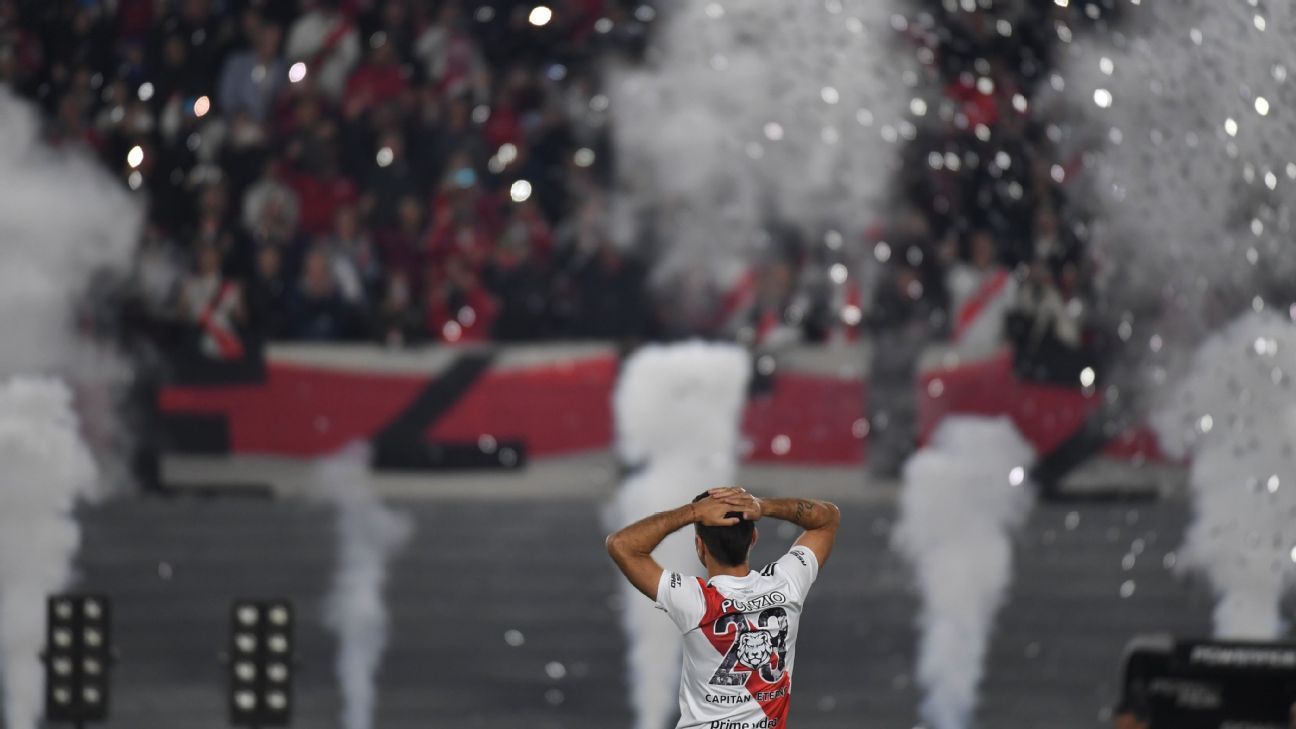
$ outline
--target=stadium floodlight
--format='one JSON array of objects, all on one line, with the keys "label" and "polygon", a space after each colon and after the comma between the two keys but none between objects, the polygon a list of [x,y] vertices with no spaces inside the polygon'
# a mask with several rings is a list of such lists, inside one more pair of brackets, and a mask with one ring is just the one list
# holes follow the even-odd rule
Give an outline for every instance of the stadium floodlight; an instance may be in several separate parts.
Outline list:
[{"label": "stadium floodlight", "polygon": [[230,723],[236,726],[261,727],[288,726],[292,715],[292,681],[294,616],[291,603],[284,599],[266,600],[239,599],[232,604],[230,638],[227,662],[228,696]]},{"label": "stadium floodlight", "polygon": [[64,594],[50,596],[47,601],[47,625],[46,646],[43,656],[45,668],[45,718],[51,722],[67,722],[79,727],[88,722],[101,722],[107,720],[109,705],[109,670],[112,662],[111,647],[111,603],[105,596]]}]

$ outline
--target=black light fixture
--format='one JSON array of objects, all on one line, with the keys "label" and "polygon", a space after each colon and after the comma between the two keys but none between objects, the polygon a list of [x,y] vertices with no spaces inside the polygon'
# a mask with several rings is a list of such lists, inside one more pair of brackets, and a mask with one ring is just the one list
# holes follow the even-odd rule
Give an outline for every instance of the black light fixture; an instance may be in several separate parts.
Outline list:
[{"label": "black light fixture", "polygon": [[88,722],[101,722],[107,720],[109,705],[109,679],[112,660],[111,635],[111,603],[104,595],[51,595],[47,601],[47,624],[46,647],[43,657],[45,668],[45,718],[52,722],[67,722],[79,727]]},{"label": "black light fixture", "polygon": [[293,705],[292,681],[294,643],[293,639],[294,617],[291,603],[286,600],[242,600],[234,601],[231,607],[231,629],[227,668],[230,723],[236,726],[258,727],[287,726],[291,720]]}]

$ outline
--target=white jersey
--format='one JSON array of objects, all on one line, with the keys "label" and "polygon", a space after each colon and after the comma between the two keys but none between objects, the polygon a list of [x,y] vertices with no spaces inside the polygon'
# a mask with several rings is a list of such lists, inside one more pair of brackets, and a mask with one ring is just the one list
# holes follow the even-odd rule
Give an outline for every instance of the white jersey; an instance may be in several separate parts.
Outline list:
[{"label": "white jersey", "polygon": [[785,726],[791,693],[796,641],[803,604],[820,568],[815,555],[808,547],[796,546],[777,561],[744,577],[718,576],[708,580],[664,571],[658,586],[656,607],[666,612],[683,634],[683,661],[679,699],[681,718],[676,729],[781,729]]}]

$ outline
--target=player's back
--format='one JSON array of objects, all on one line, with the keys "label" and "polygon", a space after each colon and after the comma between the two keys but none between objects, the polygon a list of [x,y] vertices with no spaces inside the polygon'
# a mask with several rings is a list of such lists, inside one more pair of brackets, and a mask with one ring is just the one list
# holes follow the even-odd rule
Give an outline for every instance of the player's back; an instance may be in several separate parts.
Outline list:
[{"label": "player's back", "polygon": [[790,701],[798,630],[805,599],[819,569],[814,553],[806,547],[796,547],[763,569],[741,577],[721,575],[708,580],[666,571],[658,588],[658,607],[666,611],[683,633],[683,660],[680,695],[681,729],[767,729],[784,726]]}]

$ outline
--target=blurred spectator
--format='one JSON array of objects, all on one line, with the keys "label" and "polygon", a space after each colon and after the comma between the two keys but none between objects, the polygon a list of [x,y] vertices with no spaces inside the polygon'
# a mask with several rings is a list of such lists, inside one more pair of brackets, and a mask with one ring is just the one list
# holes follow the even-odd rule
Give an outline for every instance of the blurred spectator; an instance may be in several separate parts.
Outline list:
[{"label": "blurred spectator", "polygon": [[375,318],[375,339],[388,347],[400,347],[423,340],[423,321],[417,310],[413,305],[414,297],[408,275],[402,269],[389,272],[383,297]]},{"label": "blurred spectator", "polygon": [[398,270],[404,273],[407,279],[415,277],[423,269],[424,253],[422,246],[424,235],[424,207],[415,195],[407,195],[398,199],[395,224],[381,227],[377,230],[375,237],[381,256],[389,271]]},{"label": "blurred spectator", "polygon": [[243,199],[242,210],[242,221],[244,228],[258,238],[284,244],[291,240],[297,228],[300,206],[296,193],[277,176],[274,164],[267,164],[258,180],[247,191]]},{"label": "blurred spectator", "polygon": [[353,307],[362,308],[368,300],[375,299],[381,288],[383,273],[376,248],[368,232],[361,228],[357,211],[353,206],[343,206],[336,211],[333,233],[324,239],[321,248],[330,258],[335,279],[342,297]]},{"label": "blurred spectator", "polygon": [[0,0],[0,80],[5,82],[20,90],[29,91],[33,83],[40,73],[45,60],[43,47],[38,36],[22,25],[17,0]]},{"label": "blurred spectator", "polygon": [[494,243],[489,233],[486,221],[488,215],[487,202],[480,194],[476,181],[476,174],[470,167],[460,167],[433,200],[433,220],[424,248],[431,261],[441,264],[451,259],[462,260],[474,271],[481,270],[489,257]]},{"label": "blurred spectator", "polygon": [[[227,16],[213,12],[212,0],[180,0],[172,4],[154,31],[154,52],[158,45],[157,37],[162,37],[163,57],[177,58],[176,49],[182,47],[185,60],[181,63],[183,70],[179,76],[192,86],[185,87],[193,95],[209,93],[219,71],[219,58],[229,40],[232,27]],[[155,97],[163,104],[170,100],[170,94],[160,93]],[[80,3],[84,6],[98,3]]]},{"label": "blurred spectator", "polygon": [[238,283],[225,278],[221,271],[221,252],[215,244],[201,242],[195,249],[193,271],[182,281],[180,293],[181,318],[193,326],[197,352],[210,359],[223,360],[239,360],[245,355],[245,349],[240,329],[246,319],[246,309],[242,291]]},{"label": "blurred spectator", "polygon": [[461,13],[458,3],[448,2],[441,5],[438,22],[429,25],[418,38],[414,47],[415,56],[423,63],[425,76],[433,82],[438,93],[450,97],[458,96],[469,91],[480,92],[482,78],[485,72],[484,64],[474,41],[466,31],[466,22]]},{"label": "blurred spectator", "polygon": [[306,77],[309,83],[333,100],[340,99],[346,86],[349,74],[361,57],[359,33],[352,19],[338,9],[338,0],[299,0],[302,13],[290,27],[285,52],[288,62],[305,64]]},{"label": "blurred spectator", "polygon": [[290,300],[288,325],[289,335],[294,339],[315,341],[353,338],[357,334],[358,314],[348,303],[339,289],[328,253],[323,248],[313,248],[306,255],[300,280]]},{"label": "blurred spectator", "polygon": [[966,259],[955,257],[957,262],[950,266],[946,284],[950,294],[951,307],[955,314],[956,325],[965,318],[962,313],[966,305],[983,286],[988,278],[992,277],[1004,269],[998,265],[998,250],[992,235],[987,230],[976,230],[969,236],[968,253]]},{"label": "blurred spectator", "polygon": [[393,44],[388,42],[384,35],[376,35],[367,60],[349,76],[341,103],[345,116],[352,117],[369,111],[374,107],[399,98],[406,91],[406,80],[395,53]]},{"label": "blurred spectator", "polygon": [[453,174],[458,174],[457,184],[463,185],[475,182],[474,160],[482,158],[484,145],[472,127],[471,108],[466,97],[456,96],[446,100],[444,113],[435,118],[424,117],[422,125],[415,133],[419,164],[439,181],[438,187],[446,181],[454,179]]},{"label": "blurred spectator", "polygon": [[960,259],[950,267],[947,279],[952,317],[951,338],[964,358],[977,359],[992,354],[1004,340],[1004,322],[1009,309],[1016,299],[1017,285],[1012,273],[998,260],[999,250],[992,235],[987,230],[975,230],[969,238],[969,252],[966,260]]},{"label": "blurred spectator", "polygon": [[370,43],[375,43],[380,38],[383,42],[392,44],[397,56],[404,61],[412,59],[414,39],[420,29],[430,25],[431,4],[417,0],[388,0],[384,2],[369,4],[369,11],[362,16],[362,25],[366,24],[372,28]]},{"label": "blurred spectator", "polygon": [[786,339],[785,331],[789,323],[789,311],[794,294],[794,272],[791,262],[780,258],[766,263],[758,268],[753,282],[751,294],[746,301],[737,305],[737,309],[729,322],[722,325],[725,331],[737,331],[740,340],[755,345],[770,344],[772,339]]},{"label": "blurred spectator", "polygon": [[[535,235],[547,235],[547,228],[534,232],[519,214],[504,232],[485,271],[485,285],[500,304],[500,314],[494,323],[493,336],[498,339],[509,341],[525,340],[546,332],[548,327],[547,314],[548,298],[545,274],[535,257],[542,247],[534,239]],[[547,251],[547,242],[542,248]]]},{"label": "blurred spectator", "polygon": [[190,49],[184,37],[178,33],[171,33],[160,39],[160,57],[153,76],[153,82],[155,106],[161,106],[174,99],[199,96],[209,82],[209,78],[201,76],[200,65],[190,58]]},{"label": "blurred spectator", "polygon": [[293,144],[296,152],[295,165],[287,171],[284,181],[293,189],[300,204],[301,212],[299,226],[302,233],[313,236],[326,232],[332,225],[338,207],[356,203],[360,193],[354,182],[340,170],[337,128],[331,121],[317,121],[303,128]]},{"label": "blurred spectator", "polygon": [[1057,214],[1052,205],[1041,205],[1034,217],[1032,232],[1034,258],[1041,260],[1069,258],[1077,253],[1078,244],[1073,238],[1064,235],[1060,229]]},{"label": "blurred spectator", "polygon": [[870,446],[870,469],[885,477],[897,476],[904,461],[916,446],[917,428],[917,403],[913,387],[920,357],[931,336],[932,319],[931,304],[924,296],[924,288],[919,270],[907,262],[892,267],[883,273],[867,323],[872,335],[871,383],[868,401],[872,431]]},{"label": "blurred spectator", "polygon": [[575,323],[576,331],[581,336],[597,338],[634,338],[647,336],[650,332],[652,315],[648,307],[648,296],[646,290],[646,272],[639,262],[610,242],[602,242],[595,253],[578,265],[575,274],[577,308],[582,314]]},{"label": "blurred spectator", "polygon": [[285,64],[278,56],[282,30],[271,23],[261,23],[256,27],[254,47],[234,53],[227,59],[221,76],[217,101],[223,113],[231,118],[243,113],[251,122],[262,123],[267,121],[280,86],[287,81],[287,72]]},{"label": "blurred spectator", "polygon": [[422,190],[418,173],[410,162],[406,153],[404,136],[398,132],[385,132],[379,139],[373,166],[365,181],[362,205],[376,227],[389,227],[398,222],[398,209],[404,199],[416,197]]},{"label": "blurred spectator", "polygon": [[483,341],[489,338],[499,309],[499,304],[482,283],[479,277],[461,257],[450,257],[442,273],[429,276],[425,314],[428,334],[432,339],[450,343]]},{"label": "blurred spectator", "polygon": [[290,328],[288,319],[290,299],[290,291],[284,266],[282,251],[277,245],[262,245],[257,249],[254,275],[252,279],[251,296],[253,303],[252,308],[258,324],[257,329],[266,336],[273,339],[285,338],[289,335]]},{"label": "blurred spectator", "polygon": [[156,3],[152,0],[118,0],[117,5],[116,22],[117,32],[121,38],[128,40],[138,40],[144,37],[149,31],[154,20],[154,14]]},{"label": "blurred spectator", "polygon": [[1009,333],[1015,345],[1015,367],[1019,375],[1027,379],[1074,385],[1079,371],[1088,365],[1083,345],[1083,306],[1078,297],[1078,270],[1073,263],[1064,263],[1055,271],[1048,263],[1040,261],[1032,265],[1028,277],[1019,289],[1016,302],[1010,315]]}]

